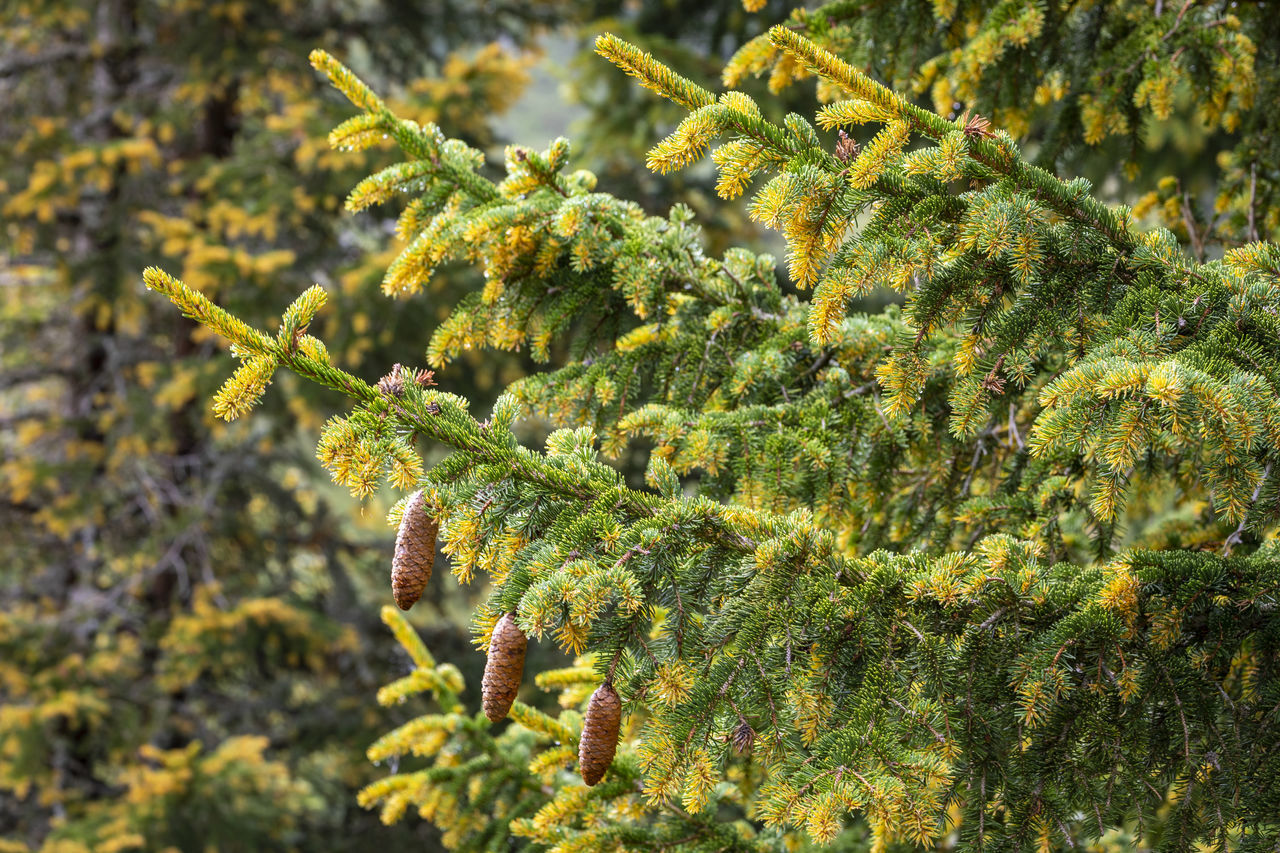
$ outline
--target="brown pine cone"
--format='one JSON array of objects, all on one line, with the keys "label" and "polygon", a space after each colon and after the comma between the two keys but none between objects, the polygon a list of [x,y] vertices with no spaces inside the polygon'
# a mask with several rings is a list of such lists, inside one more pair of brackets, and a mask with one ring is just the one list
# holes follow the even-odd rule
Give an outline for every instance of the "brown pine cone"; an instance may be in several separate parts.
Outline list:
[{"label": "brown pine cone", "polygon": [[397,537],[391,575],[393,597],[397,605],[403,610],[407,610],[418,601],[432,574],[438,526],[437,522],[427,511],[423,493],[419,490],[407,501]]},{"label": "brown pine cone", "polygon": [[580,743],[579,755],[581,775],[586,785],[594,786],[601,780],[616,754],[621,716],[621,700],[610,682],[606,681],[592,694],[585,717]]},{"label": "brown pine cone", "polygon": [[527,637],[517,624],[514,613],[507,613],[495,626],[491,636],[488,657],[482,681],[482,702],[485,715],[492,723],[497,723],[507,715],[518,692],[522,679],[527,646]]},{"label": "brown pine cone", "polygon": [[741,720],[739,724],[733,730],[731,736],[732,743],[735,751],[738,755],[744,755],[751,752],[755,738],[755,733],[751,726],[744,720]]}]

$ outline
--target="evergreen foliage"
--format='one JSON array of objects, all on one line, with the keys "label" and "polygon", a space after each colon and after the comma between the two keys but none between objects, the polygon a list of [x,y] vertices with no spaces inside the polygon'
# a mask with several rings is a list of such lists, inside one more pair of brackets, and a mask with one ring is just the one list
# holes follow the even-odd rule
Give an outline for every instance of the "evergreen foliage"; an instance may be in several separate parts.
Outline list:
[{"label": "evergreen foliage", "polygon": [[[1254,238],[1274,233],[1274,158],[1248,147],[1268,136],[1267,77],[1250,60],[1278,44],[1266,14],[1180,4],[934,3],[932,19],[897,5],[839,2],[772,29],[731,62],[728,77],[768,70],[778,83],[808,75],[822,80],[818,115],[770,121],[744,92],[714,94],[611,35],[596,50],[688,115],[647,157],[659,173],[712,155],[726,200],[752,191],[750,217],[786,238],[788,287],[769,256],[735,249],[709,257],[687,207],[659,217],[596,189],[594,175],[569,169],[569,143],[508,148],[504,180],[489,180],[479,150],[398,113],[326,52],[311,59],[360,112],[334,132],[339,146],[391,138],[406,158],[356,185],[348,209],[409,196],[397,228],[407,244],[382,279],[387,295],[413,297],[450,260],[482,267],[484,288],[461,299],[427,344],[425,360],[443,376],[464,351],[524,349],[543,362],[564,347],[570,361],[513,383],[481,422],[462,397],[391,374],[376,387],[340,367],[307,330],[323,300],[308,290],[288,309],[277,336],[256,330],[187,284],[153,267],[144,281],[231,344],[242,365],[218,394],[228,415],[244,413],[280,367],[351,397],[356,409],[325,424],[320,454],[336,481],[366,495],[380,483],[421,490],[459,581],[485,572],[493,589],[474,619],[479,647],[508,612],[525,635],[579,656],[574,666],[535,677],[565,708],[556,718],[516,701],[505,729],[464,708],[457,669],[437,663],[395,610],[383,614],[417,666],[378,696],[385,705],[428,692],[440,711],[414,719],[370,748],[374,761],[417,755],[432,763],[376,781],[361,796],[391,823],[411,808],[440,825],[456,850],[507,849],[511,837],[553,849],[769,849],[836,840],[853,814],[865,820],[873,846],[930,844],[977,849],[1049,849],[1088,842],[1272,850],[1280,841],[1277,643],[1280,397],[1280,248]],[[1099,199],[1086,178],[1059,179],[1056,149],[1139,131],[1127,105],[1171,117],[1181,92],[1238,144],[1224,160],[1216,227],[1184,215],[1182,236]],[[602,684],[615,685],[624,705],[620,751],[600,784],[582,785],[575,765],[587,697]],[[1009,115],[1005,98],[1035,51],[1046,56],[1043,110]],[[453,449],[415,483],[404,482],[420,437]],[[613,464],[636,438],[652,445],[642,487]],[[556,426],[541,452],[520,444],[512,425],[534,415]],[[897,291],[902,303],[872,315],[851,308],[877,287]],[[945,116],[907,98],[909,88],[930,92]]]}]

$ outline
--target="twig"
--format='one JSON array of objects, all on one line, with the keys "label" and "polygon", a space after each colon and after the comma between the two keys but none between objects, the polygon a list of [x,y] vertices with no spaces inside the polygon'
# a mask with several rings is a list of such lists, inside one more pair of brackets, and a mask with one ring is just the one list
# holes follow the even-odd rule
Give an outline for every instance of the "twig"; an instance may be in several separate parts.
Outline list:
[{"label": "twig", "polygon": [[1260,479],[1251,496],[1249,509],[1247,508],[1236,529],[1224,541],[1222,556],[1228,555],[1235,544],[1239,544],[1242,540],[1242,534],[1246,527],[1251,509],[1258,499],[1262,488],[1271,473],[1272,463],[1268,462]]},{"label": "twig", "polygon": [[1251,242],[1256,242],[1260,239],[1256,224],[1256,177],[1257,163],[1255,161],[1250,164],[1250,192],[1247,216],[1248,237]]},{"label": "twig", "polygon": [[1185,226],[1188,232],[1194,254],[1198,263],[1204,263],[1204,248],[1203,237],[1198,230],[1193,212],[1190,205],[1190,197],[1187,191],[1182,192],[1182,213]]},{"label": "twig", "polygon": [[1017,427],[1016,420],[1016,403],[1011,401],[1009,409],[1009,431],[1012,439],[1016,444],[1017,448],[1021,451],[1025,447],[1024,442]]}]

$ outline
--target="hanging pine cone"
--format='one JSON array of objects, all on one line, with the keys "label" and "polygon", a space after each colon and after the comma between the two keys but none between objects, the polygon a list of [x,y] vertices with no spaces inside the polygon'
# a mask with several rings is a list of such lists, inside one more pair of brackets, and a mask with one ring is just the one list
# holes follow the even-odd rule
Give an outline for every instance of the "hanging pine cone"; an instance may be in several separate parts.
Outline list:
[{"label": "hanging pine cone", "polygon": [[514,613],[507,613],[496,625],[491,636],[488,657],[482,681],[482,702],[485,715],[494,724],[506,717],[516,696],[522,680],[527,646],[527,637],[517,624]]},{"label": "hanging pine cone", "polygon": [[418,491],[407,501],[397,536],[391,576],[393,597],[397,605],[403,610],[407,610],[418,601],[432,574],[438,525],[435,519],[428,513],[422,491]]},{"label": "hanging pine cone", "polygon": [[586,785],[594,786],[601,780],[614,757],[618,741],[621,715],[621,700],[610,682],[606,681],[592,694],[584,721],[580,744],[579,755],[581,775]]},{"label": "hanging pine cone", "polygon": [[744,719],[736,726],[732,732],[731,739],[735,752],[739,755],[744,755],[750,753],[754,743],[755,733],[751,726]]}]

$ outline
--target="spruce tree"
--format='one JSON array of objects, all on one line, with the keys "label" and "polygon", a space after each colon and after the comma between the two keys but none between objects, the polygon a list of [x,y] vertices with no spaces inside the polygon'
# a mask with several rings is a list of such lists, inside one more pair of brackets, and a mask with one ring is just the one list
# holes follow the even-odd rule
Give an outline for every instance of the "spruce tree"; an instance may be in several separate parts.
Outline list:
[{"label": "spruce tree", "polygon": [[[773,850],[833,842],[994,850],[1084,846],[1273,849],[1280,843],[1280,709],[1276,459],[1280,425],[1280,272],[1275,193],[1273,68],[1253,61],[1277,50],[1276,24],[1262,11],[1171,3],[935,2],[927,17],[911,4],[844,1],[774,27],[731,60],[725,78],[767,72],[774,86],[813,76],[824,104],[812,121],[795,113],[771,122],[742,91],[710,92],[611,35],[596,43],[601,55],[688,114],[646,159],[661,174],[712,155],[722,198],[751,194],[750,216],[786,238],[785,278],[770,256],[737,249],[708,256],[687,207],[657,217],[596,188],[560,138],[543,151],[510,146],[500,183],[483,175],[484,155],[433,126],[402,118],[351,71],[320,50],[311,59],[357,110],[330,135],[335,147],[360,150],[390,137],[405,158],[355,185],[349,211],[408,196],[397,230],[406,243],[381,282],[389,297],[413,298],[443,263],[463,259],[484,269],[484,288],[461,299],[426,343],[425,364],[444,376],[464,351],[525,349],[549,367],[510,385],[487,414],[437,387],[409,353],[375,382],[338,367],[310,327],[328,297],[318,285],[302,293],[268,334],[157,267],[144,282],[229,342],[240,364],[215,399],[225,413],[247,413],[281,367],[349,397],[354,407],[324,425],[317,454],[338,483],[367,495],[384,482],[413,493],[390,516],[428,511],[456,579],[492,584],[475,617],[476,644],[491,653],[485,710],[502,704],[528,647],[551,643],[577,658],[571,667],[523,674],[524,689],[559,693],[556,716],[516,699],[495,726],[452,662],[438,662],[395,607],[382,614],[415,666],[377,696],[387,706],[422,693],[436,705],[373,743],[368,757],[395,767],[360,796],[392,823],[411,809],[440,826],[451,849]],[[1139,209],[1107,201],[1068,167],[1097,168],[1085,146],[1127,134],[1141,172],[1144,108],[1158,122],[1208,121],[1219,165],[1214,213],[1197,209],[1190,188],[1162,181]],[[884,311],[860,313],[857,301],[882,287],[899,295]],[[613,460],[647,447],[643,482]],[[424,441],[453,451],[418,477]],[[553,426],[542,450],[521,443],[530,422]]]}]

